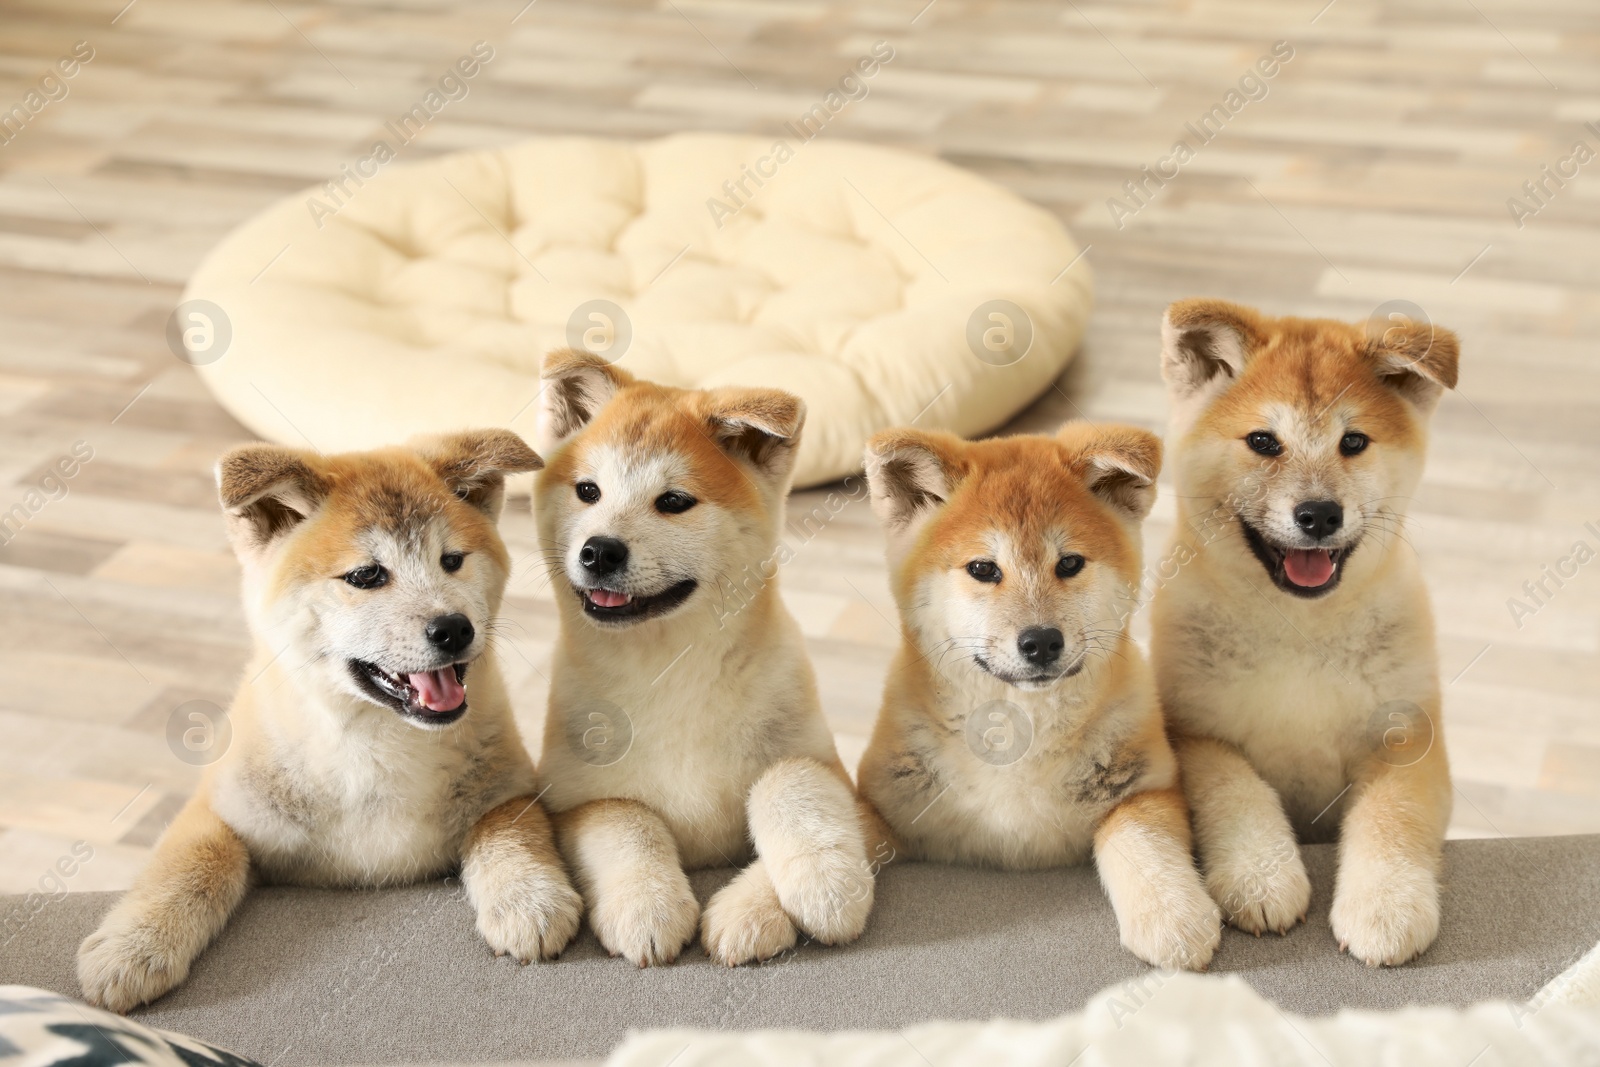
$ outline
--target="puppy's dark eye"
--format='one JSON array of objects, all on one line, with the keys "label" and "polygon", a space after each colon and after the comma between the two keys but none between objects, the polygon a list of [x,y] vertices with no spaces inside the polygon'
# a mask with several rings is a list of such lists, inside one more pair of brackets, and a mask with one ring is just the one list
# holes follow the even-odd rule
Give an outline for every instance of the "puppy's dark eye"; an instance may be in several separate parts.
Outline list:
[{"label": "puppy's dark eye", "polygon": [[464,553],[453,552],[442,555],[440,561],[442,568],[447,572],[453,573],[457,571],[462,567],[464,560]]},{"label": "puppy's dark eye", "polygon": [[1282,450],[1281,442],[1271,433],[1266,431],[1254,431],[1246,436],[1245,443],[1254,451],[1265,456],[1278,456]]},{"label": "puppy's dark eye", "polygon": [[577,483],[575,487],[578,498],[586,503],[596,503],[601,497],[601,491],[597,484],[592,481],[585,480]]},{"label": "puppy's dark eye", "polygon": [[1060,559],[1056,567],[1056,575],[1060,578],[1069,578],[1079,573],[1085,565],[1085,559],[1079,554],[1067,554]]},{"label": "puppy's dark eye", "polygon": [[695,498],[686,493],[678,491],[669,491],[658,497],[654,503],[658,511],[668,514],[680,514],[695,506],[697,502]]},{"label": "puppy's dark eye", "polygon": [[1350,432],[1345,434],[1341,440],[1340,447],[1341,454],[1348,456],[1356,455],[1365,450],[1369,443],[1369,438],[1365,435],[1358,432]]},{"label": "puppy's dark eye", "polygon": [[383,566],[373,563],[356,568],[342,576],[347,583],[357,588],[366,590],[378,588],[386,584],[388,579],[388,572]]},{"label": "puppy's dark eye", "polygon": [[1002,576],[1000,569],[994,562],[987,560],[976,560],[969,563],[966,568],[968,574],[973,578],[981,582],[990,583],[998,583]]}]

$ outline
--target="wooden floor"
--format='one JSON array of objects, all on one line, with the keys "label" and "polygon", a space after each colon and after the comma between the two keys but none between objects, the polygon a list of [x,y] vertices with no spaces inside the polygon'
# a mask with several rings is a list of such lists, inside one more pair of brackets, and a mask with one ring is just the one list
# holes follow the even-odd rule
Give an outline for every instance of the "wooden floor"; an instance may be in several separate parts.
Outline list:
[{"label": "wooden floor", "polygon": [[[689,128],[773,132],[812,105],[875,40],[890,41],[896,57],[824,134],[938,154],[1054,210],[1088,246],[1099,297],[1081,356],[1018,427],[1044,429],[1073,414],[1162,427],[1165,402],[1156,367],[1158,316],[1171,299],[1209,293],[1286,312],[1364,318],[1384,300],[1409,299],[1464,337],[1462,388],[1439,409],[1431,463],[1409,527],[1438,608],[1457,835],[1600,832],[1600,562],[1587,564],[1520,621],[1507,604],[1582,541],[1600,541],[1600,162],[1589,163],[1515,217],[1506,202],[1584,143],[1599,148],[1600,19],[1592,0],[1239,0],[1195,3],[735,0],[302,3],[286,0],[34,0],[0,4],[0,110],[19,102],[82,40],[94,55],[0,150],[0,512],[23,503],[27,524],[0,552],[0,891],[30,888],[80,839],[94,851],[66,882],[75,889],[123,886],[199,775],[168,746],[185,701],[226,703],[248,649],[209,471],[219,449],[247,437],[165,345],[165,321],[198,259],[227,230],[276,198],[332,177],[478,39],[496,49],[482,76],[402,156],[403,160],[556,132],[641,138]],[[874,519],[852,503],[787,568],[784,593],[805,627],[845,758],[860,754],[895,634]],[[1138,204],[1123,191],[1280,42],[1294,54],[1169,183]],[[554,609],[527,567],[508,602],[520,718],[536,738]],[[519,557],[532,554],[526,503],[505,524]],[[79,441],[93,457],[29,497]],[[1173,510],[1164,500],[1147,529],[1152,546],[1167,539]]]}]

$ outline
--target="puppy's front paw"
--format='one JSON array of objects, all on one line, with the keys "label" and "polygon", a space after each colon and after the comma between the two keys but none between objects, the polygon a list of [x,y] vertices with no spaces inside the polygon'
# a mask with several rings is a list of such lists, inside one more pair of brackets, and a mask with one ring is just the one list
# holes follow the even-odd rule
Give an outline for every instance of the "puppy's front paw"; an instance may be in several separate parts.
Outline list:
[{"label": "puppy's front paw", "polygon": [[1304,918],[1309,906],[1312,889],[1304,864],[1293,841],[1285,837],[1266,850],[1237,853],[1215,860],[1206,872],[1206,888],[1221,909],[1225,920],[1245,932],[1258,935],[1268,930],[1283,934]]},{"label": "puppy's front paw", "polygon": [[708,956],[731,967],[753,961],[764,961],[794,946],[799,932],[783,908],[769,878],[761,867],[753,866],[713,896],[703,915],[701,937]]},{"label": "puppy's front paw", "polygon": [[522,878],[495,886],[493,890],[481,893],[477,906],[477,930],[497,956],[509,954],[524,964],[534,960],[555,959],[576,935],[582,920],[583,900],[560,872],[541,869],[530,871]]},{"label": "puppy's front paw", "polygon": [[641,876],[635,881],[617,884],[597,897],[590,908],[590,924],[601,944],[613,955],[621,955],[641,967],[672,963],[695,935],[700,913],[699,905],[682,870],[673,870],[674,877],[649,878]]},{"label": "puppy's front paw", "polygon": [[158,998],[182,982],[187,975],[193,959],[151,927],[113,915],[83,941],[79,949],[77,967],[84,1000],[94,1006],[121,1013]]},{"label": "puppy's front paw", "polygon": [[1341,948],[1371,966],[1396,966],[1410,961],[1427,949],[1436,938],[1440,923],[1439,885],[1433,873],[1425,867],[1403,862],[1358,864],[1347,862],[1342,865],[1330,915],[1330,923]]},{"label": "puppy's front paw", "polygon": [[780,867],[771,868],[772,881],[783,909],[801,929],[818,942],[828,945],[847,943],[856,939],[863,932],[872,907],[875,890],[874,874],[863,856],[842,848],[831,848],[791,858]]},{"label": "puppy's front paw", "polygon": [[1121,942],[1126,949],[1146,962],[1163,969],[1205,971],[1220,942],[1222,921],[1219,909],[1195,876],[1175,884],[1168,881],[1161,892],[1150,886],[1118,913]]}]

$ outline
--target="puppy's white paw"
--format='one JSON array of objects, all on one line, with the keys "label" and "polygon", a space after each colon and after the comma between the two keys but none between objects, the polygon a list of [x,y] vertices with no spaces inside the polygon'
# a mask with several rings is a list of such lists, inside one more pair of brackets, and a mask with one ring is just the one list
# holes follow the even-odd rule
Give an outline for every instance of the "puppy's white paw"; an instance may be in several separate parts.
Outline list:
[{"label": "puppy's white paw", "polygon": [[1438,934],[1440,922],[1439,886],[1436,877],[1427,868],[1407,863],[1346,863],[1342,865],[1330,915],[1331,928],[1342,949],[1371,966],[1397,966],[1416,958],[1430,946]]},{"label": "puppy's white paw", "polygon": [[583,900],[559,871],[535,868],[517,879],[496,884],[493,889],[480,892],[477,904],[477,930],[496,955],[510,955],[523,963],[556,958],[577,934],[583,914]]},{"label": "puppy's white paw", "polygon": [[796,926],[784,910],[764,869],[754,867],[747,870],[711,898],[702,917],[701,937],[708,956],[729,966],[766,960],[794,946],[798,936]]},{"label": "puppy's white paw", "polygon": [[664,874],[659,878],[640,875],[632,882],[619,882],[597,897],[590,907],[590,924],[601,944],[613,955],[621,955],[641,967],[672,963],[695,935],[700,913],[699,905],[682,870],[672,870],[673,878]]},{"label": "puppy's white paw", "polygon": [[1248,854],[1240,852],[1213,861],[1205,876],[1207,890],[1219,906],[1226,921],[1245,932],[1257,935],[1269,930],[1283,934],[1305,918],[1313,888],[1294,841],[1284,838],[1265,850]]},{"label": "puppy's white paw", "polygon": [[139,1005],[155,1000],[182,982],[189,972],[192,957],[154,928],[113,914],[80,945],[77,964],[78,975],[85,1002],[118,1013],[124,1013]]},{"label": "puppy's white paw", "polygon": [[864,930],[874,900],[875,882],[872,870],[857,849],[827,848],[811,854],[792,857],[779,867],[769,867],[776,893],[783,909],[797,925],[815,940],[826,945],[847,943],[856,939]]},{"label": "puppy's white paw", "polygon": [[875,897],[874,870],[869,864],[855,797],[846,778],[810,758],[780,761],[768,769],[750,790],[748,805],[751,835],[785,913],[811,938],[826,945],[850,942],[862,934]]},{"label": "puppy's white paw", "polygon": [[1219,908],[1195,877],[1175,883],[1166,880],[1163,892],[1150,887],[1117,913],[1122,945],[1141,960],[1167,970],[1205,971],[1221,939],[1222,918]]}]

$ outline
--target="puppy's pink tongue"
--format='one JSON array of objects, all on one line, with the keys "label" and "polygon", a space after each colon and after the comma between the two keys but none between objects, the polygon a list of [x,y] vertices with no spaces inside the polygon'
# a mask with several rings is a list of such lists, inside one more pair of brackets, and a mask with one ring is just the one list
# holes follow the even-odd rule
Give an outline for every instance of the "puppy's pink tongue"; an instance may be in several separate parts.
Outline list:
[{"label": "puppy's pink tongue", "polygon": [[1325,584],[1333,575],[1334,565],[1330,551],[1319,549],[1305,550],[1299,549],[1291,549],[1286,552],[1285,561],[1285,571],[1291,582],[1300,587],[1314,588]]},{"label": "puppy's pink tongue", "polygon": [[593,589],[588,591],[588,596],[591,602],[598,606],[605,608],[619,607],[629,603],[631,598],[625,594],[602,589]]},{"label": "puppy's pink tongue", "polygon": [[410,673],[407,677],[409,684],[417,691],[420,702],[427,708],[434,711],[450,711],[460,706],[465,699],[464,688],[459,680],[453,666],[434,671]]}]

